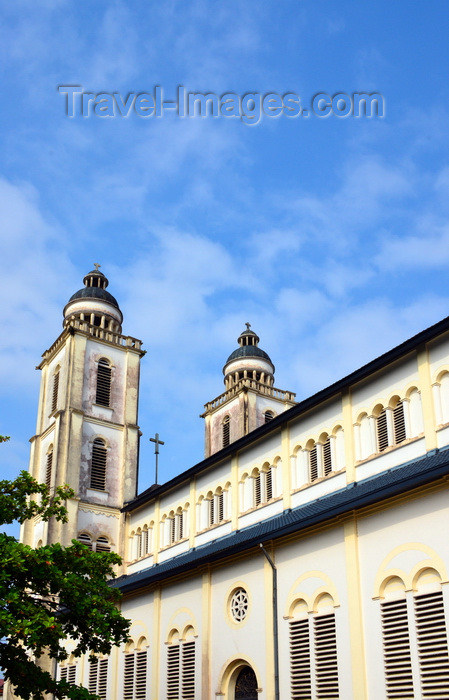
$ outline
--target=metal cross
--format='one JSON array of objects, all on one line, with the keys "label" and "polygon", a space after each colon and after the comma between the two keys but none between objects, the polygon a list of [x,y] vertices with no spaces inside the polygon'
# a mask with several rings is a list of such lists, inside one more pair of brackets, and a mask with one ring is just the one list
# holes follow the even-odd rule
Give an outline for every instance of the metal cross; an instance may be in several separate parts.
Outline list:
[{"label": "metal cross", "polygon": [[251,324],[248,322],[246,322],[245,325],[247,326],[247,330],[249,331],[251,327]]},{"label": "metal cross", "polygon": [[156,433],[154,438],[149,438],[150,441],[155,443],[155,484],[158,484],[158,463],[159,449],[159,445],[164,445],[165,443],[159,439],[159,435],[160,434]]},{"label": "metal cross", "polygon": [[100,264],[96,263],[94,263],[94,266],[96,270],[97,272],[98,270],[101,266]]}]

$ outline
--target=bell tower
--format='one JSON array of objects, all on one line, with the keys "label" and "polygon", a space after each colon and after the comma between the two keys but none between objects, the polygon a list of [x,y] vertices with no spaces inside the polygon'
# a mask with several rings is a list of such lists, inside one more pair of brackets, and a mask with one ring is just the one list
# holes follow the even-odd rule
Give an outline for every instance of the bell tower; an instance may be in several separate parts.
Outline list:
[{"label": "bell tower", "polygon": [[231,353],[223,368],[225,392],[205,405],[205,411],[202,415],[205,419],[205,456],[207,457],[267,422],[283,411],[295,404],[295,393],[281,390],[274,387],[274,376],[275,368],[268,354],[259,347],[260,339],[252,329],[250,324],[246,322],[246,330],[242,332],[238,339],[238,348]]},{"label": "bell tower", "polygon": [[66,483],[74,489],[76,497],[68,503],[69,521],[65,524],[52,521],[46,523],[39,520],[27,522],[22,526],[22,541],[33,546],[55,542],[68,545],[72,539],[79,539],[95,550],[123,552],[123,544],[120,540],[121,508],[125,502],[136,496],[137,486],[139,429],[137,423],[140,359],[145,354],[138,339],[122,335],[122,313],[116,300],[107,290],[108,280],[97,265],[84,278],[84,287],[72,295],[64,309],[63,332],[45,353],[38,369],[42,371],[36,432],[31,441],[30,472],[39,482],[46,482],[51,489]]}]

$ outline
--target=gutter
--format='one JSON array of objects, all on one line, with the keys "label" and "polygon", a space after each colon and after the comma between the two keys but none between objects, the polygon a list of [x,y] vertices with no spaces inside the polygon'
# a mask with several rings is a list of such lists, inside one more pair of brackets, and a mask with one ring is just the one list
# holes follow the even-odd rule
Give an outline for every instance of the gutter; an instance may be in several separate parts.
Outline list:
[{"label": "gutter", "polygon": [[272,593],[273,615],[273,628],[274,650],[274,673],[275,695],[275,700],[279,700],[279,653],[278,630],[278,600],[277,577],[277,568],[262,543],[259,544],[262,552],[272,568]]}]

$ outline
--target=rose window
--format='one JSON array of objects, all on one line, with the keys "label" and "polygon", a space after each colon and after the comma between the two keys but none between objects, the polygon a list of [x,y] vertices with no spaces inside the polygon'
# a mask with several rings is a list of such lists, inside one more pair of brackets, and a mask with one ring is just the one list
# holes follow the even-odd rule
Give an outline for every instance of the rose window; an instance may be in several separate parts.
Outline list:
[{"label": "rose window", "polygon": [[246,617],[248,610],[248,595],[245,589],[239,588],[235,590],[232,596],[230,604],[231,614],[235,622],[241,622]]}]

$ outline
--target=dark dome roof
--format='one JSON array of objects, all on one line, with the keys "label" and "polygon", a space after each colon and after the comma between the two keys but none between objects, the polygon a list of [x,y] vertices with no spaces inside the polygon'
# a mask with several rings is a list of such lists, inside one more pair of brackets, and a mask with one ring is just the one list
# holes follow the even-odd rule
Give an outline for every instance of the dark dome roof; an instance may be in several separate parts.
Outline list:
[{"label": "dark dome roof", "polygon": [[77,299],[100,299],[108,302],[119,310],[119,306],[117,300],[106,290],[100,287],[84,287],[75,293],[71,296],[68,303]]},{"label": "dark dome roof", "polygon": [[257,346],[253,345],[246,345],[238,348],[231,353],[227,360],[225,364],[228,364],[229,362],[238,358],[251,357],[261,357],[267,360],[272,364],[272,362],[268,354]]}]

